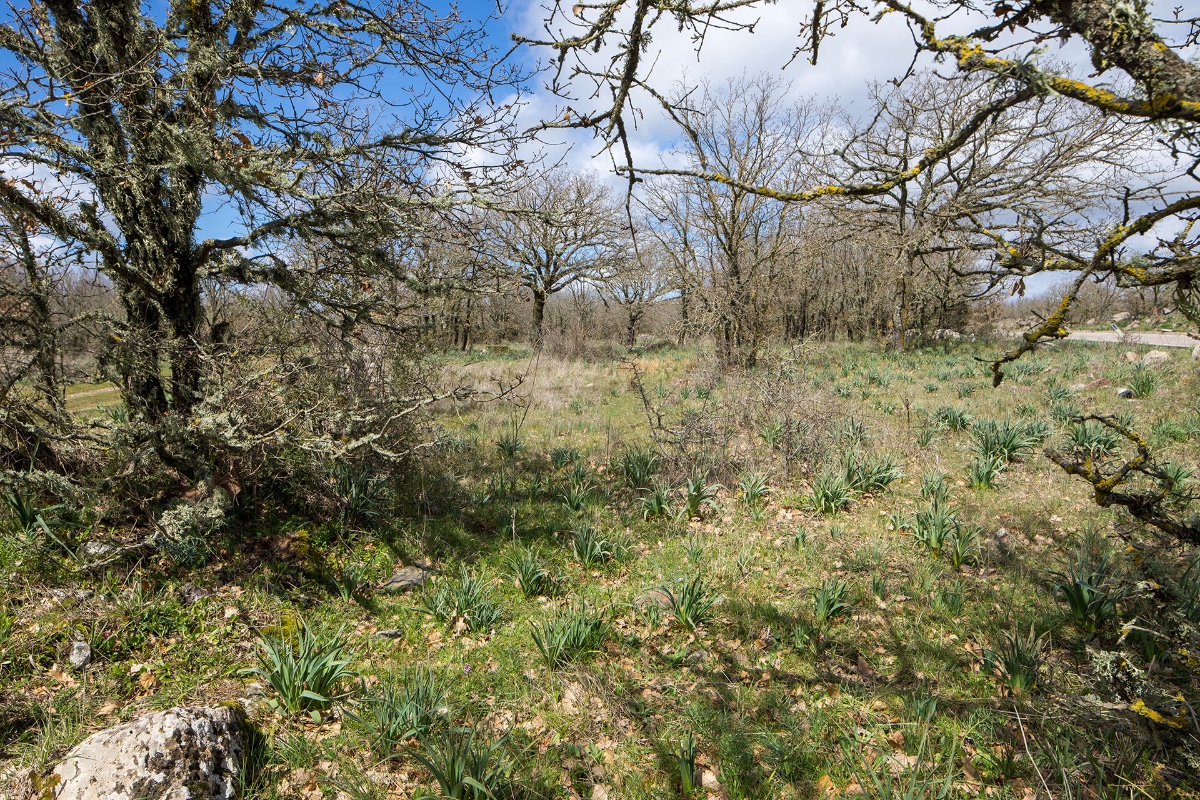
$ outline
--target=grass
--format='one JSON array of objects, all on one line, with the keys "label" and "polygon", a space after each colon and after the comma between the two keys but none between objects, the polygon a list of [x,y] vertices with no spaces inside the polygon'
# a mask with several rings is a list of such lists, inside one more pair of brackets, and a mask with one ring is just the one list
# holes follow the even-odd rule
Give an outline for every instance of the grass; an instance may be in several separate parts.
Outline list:
[{"label": "grass", "polygon": [[[818,344],[804,350],[796,380],[762,392],[747,383],[758,373],[722,379],[701,350],[668,348],[638,359],[649,387],[661,386],[664,431],[653,436],[625,364],[596,362],[486,358],[461,368],[483,382],[507,369],[526,378],[518,449],[498,442],[512,431],[513,407],[485,402],[440,418],[453,449],[386,477],[387,489],[369,503],[370,475],[323,519],[298,519],[278,509],[209,537],[206,563],[182,568],[156,552],[84,575],[53,541],[29,550],[16,512],[0,513],[0,726],[6,737],[0,770],[52,763],[84,736],[139,709],[248,699],[250,716],[270,740],[266,767],[248,797],[266,800],[327,789],[351,796],[550,797],[679,797],[684,791],[733,798],[937,796],[950,771],[957,796],[1021,797],[1050,790],[1055,797],[1184,797],[1198,789],[1190,767],[1188,704],[1197,675],[1200,558],[1187,548],[1164,548],[1039,455],[1041,446],[1070,447],[1077,415],[1127,413],[1188,490],[1197,464],[1195,382],[1185,371],[1159,371],[1151,400],[1129,404],[1107,392],[1062,394],[1111,370],[1120,348],[1064,343],[1037,353],[1040,364],[994,390],[972,360],[993,346],[953,343],[899,354],[864,345]],[[345,674],[305,698],[298,640],[302,624]],[[74,550],[114,524],[84,509],[64,508],[44,517]],[[395,564],[431,564],[428,584],[407,596],[369,591]],[[79,674],[64,668],[76,636],[92,643],[94,662]],[[995,470],[985,492],[971,487],[971,465],[986,454]],[[296,782],[327,769],[344,777],[344,785]],[[1095,723],[1091,702],[1130,709]],[[587,483],[588,495],[571,509],[559,493]],[[59,502],[35,492],[22,497],[39,512]],[[276,668],[255,631],[272,641],[285,668]],[[332,581],[337,565],[353,566],[354,580]],[[278,690],[254,668],[288,677]],[[1079,549],[1089,527],[1104,542]]]}]

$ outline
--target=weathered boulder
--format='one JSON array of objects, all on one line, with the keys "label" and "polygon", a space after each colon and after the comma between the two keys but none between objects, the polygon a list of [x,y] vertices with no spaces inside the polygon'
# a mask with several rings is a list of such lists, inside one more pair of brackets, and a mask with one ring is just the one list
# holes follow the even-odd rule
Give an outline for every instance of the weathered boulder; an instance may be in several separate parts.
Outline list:
[{"label": "weathered boulder", "polygon": [[1123,361],[1131,363],[1137,362],[1141,359],[1136,352],[1132,351],[1126,351],[1121,357]]},{"label": "weathered boulder", "polygon": [[1130,319],[1131,315],[1129,312],[1117,312],[1112,317],[1112,321],[1116,323],[1120,323]]},{"label": "weathered boulder", "polygon": [[1200,360],[1200,343],[1193,348],[1191,355],[1192,359],[1196,360]]},{"label": "weathered boulder", "polygon": [[430,572],[435,571],[431,568],[415,565],[411,565],[396,570],[393,575],[378,586],[377,591],[384,593],[395,593],[408,591],[423,586]]},{"label": "weathered boulder", "polygon": [[240,707],[175,708],[142,716],[133,721],[95,733],[70,751],[48,776],[31,776],[29,798],[39,800],[230,800],[237,794],[237,780],[245,766],[244,754],[247,746],[247,721]]},{"label": "weathered boulder", "polygon": [[1159,350],[1151,350],[1144,355],[1141,360],[1143,364],[1149,365],[1166,362],[1170,361],[1170,357],[1166,352]]}]

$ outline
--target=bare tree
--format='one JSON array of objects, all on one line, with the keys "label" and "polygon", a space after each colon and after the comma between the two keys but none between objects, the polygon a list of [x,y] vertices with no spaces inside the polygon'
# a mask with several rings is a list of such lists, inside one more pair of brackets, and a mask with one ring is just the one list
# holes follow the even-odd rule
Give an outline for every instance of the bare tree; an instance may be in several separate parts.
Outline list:
[{"label": "bare tree", "polygon": [[[647,208],[661,224],[659,238],[666,248],[690,248],[687,257],[700,272],[691,276],[693,294],[705,307],[724,362],[752,365],[767,331],[768,312],[772,306],[774,280],[797,247],[804,211],[798,206],[782,204],[765,195],[683,174],[687,168],[651,184]],[[694,170],[712,170],[725,174],[754,174],[757,181],[789,185],[801,179],[808,167],[803,158],[803,145],[821,132],[821,116],[810,106],[790,104],[786,86],[778,79],[762,77],[732,81],[720,88],[705,85],[694,99],[699,110],[683,112],[689,133],[678,155]]]},{"label": "bare tree", "polygon": [[635,347],[639,326],[654,305],[668,296],[675,288],[667,267],[669,260],[664,256],[661,245],[647,241],[626,259],[617,265],[613,272],[600,284],[603,298],[620,308],[625,318],[624,344],[630,348]]},{"label": "bare tree", "polygon": [[578,173],[559,167],[514,193],[507,201],[516,211],[499,214],[493,224],[498,246],[496,256],[518,286],[529,292],[532,303],[531,321],[533,341],[540,347],[543,341],[546,302],[550,297],[580,282],[602,282],[625,257],[627,236],[624,212],[608,188],[595,173]]}]

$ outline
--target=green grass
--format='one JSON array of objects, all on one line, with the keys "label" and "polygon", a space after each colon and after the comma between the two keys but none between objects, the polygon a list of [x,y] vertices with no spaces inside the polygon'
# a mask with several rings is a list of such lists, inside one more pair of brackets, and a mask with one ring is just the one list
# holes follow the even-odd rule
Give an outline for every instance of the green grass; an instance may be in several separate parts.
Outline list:
[{"label": "green grass", "polygon": [[[6,766],[51,764],[82,737],[139,709],[250,698],[250,717],[269,739],[265,768],[247,797],[273,799],[329,787],[297,783],[333,764],[358,796],[413,796],[422,791],[465,797],[589,797],[602,784],[610,797],[668,798],[690,789],[729,798],[809,798],[858,784],[868,796],[936,796],[952,771],[955,796],[1023,797],[1046,781],[1055,796],[1186,796],[1195,786],[1187,704],[1196,705],[1200,568],[1188,548],[1164,548],[1042,457],[1041,446],[1104,451],[1090,429],[1073,435],[1073,413],[1124,414],[1182,474],[1200,468],[1193,431],[1200,416],[1194,377],[1161,370],[1150,399],[1129,404],[1105,392],[1054,400],[1062,388],[1111,368],[1120,348],[1066,343],[1038,353],[1039,363],[993,391],[973,359],[996,347],[956,343],[900,354],[845,343],[805,351],[795,382],[756,393],[743,378],[721,380],[700,349],[662,350],[639,361],[668,433],[655,440],[622,363],[541,361],[522,388],[529,412],[514,435],[512,406],[488,402],[438,419],[454,448],[414,462],[411,473],[379,474],[388,489],[374,498],[370,478],[344,484],[349,513],[304,520],[271,508],[207,540],[207,563],[185,569],[156,552],[84,575],[57,546],[29,550],[16,514],[0,520],[0,692]],[[304,681],[241,672],[309,674],[313,671],[260,659],[259,630],[280,650],[297,647],[300,618],[321,635],[310,650],[343,637],[332,659],[350,673],[303,698]],[[116,522],[69,507],[46,519],[74,548]],[[395,565],[417,562],[437,568],[415,595],[370,592]],[[477,377],[526,374],[527,362],[503,355],[455,366]],[[971,464],[986,454],[1003,474],[985,492],[971,487]],[[91,642],[96,659],[80,674],[64,668],[72,640]],[[1095,722],[1094,702],[1129,709]],[[354,579],[331,580],[330,567],[354,565]],[[1082,553],[1088,530],[1108,544]],[[587,490],[579,503],[563,501],[572,486]]]}]

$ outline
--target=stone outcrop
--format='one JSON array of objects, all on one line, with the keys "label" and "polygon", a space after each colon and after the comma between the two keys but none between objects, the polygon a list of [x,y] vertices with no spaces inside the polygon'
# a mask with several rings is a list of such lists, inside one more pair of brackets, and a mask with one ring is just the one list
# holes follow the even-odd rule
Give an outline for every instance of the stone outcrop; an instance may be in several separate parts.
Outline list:
[{"label": "stone outcrop", "polygon": [[232,800],[237,794],[238,779],[244,769],[248,726],[244,713],[238,706],[223,707],[176,708],[142,716],[133,721],[95,733],[70,751],[49,775],[28,777],[27,800]]}]

